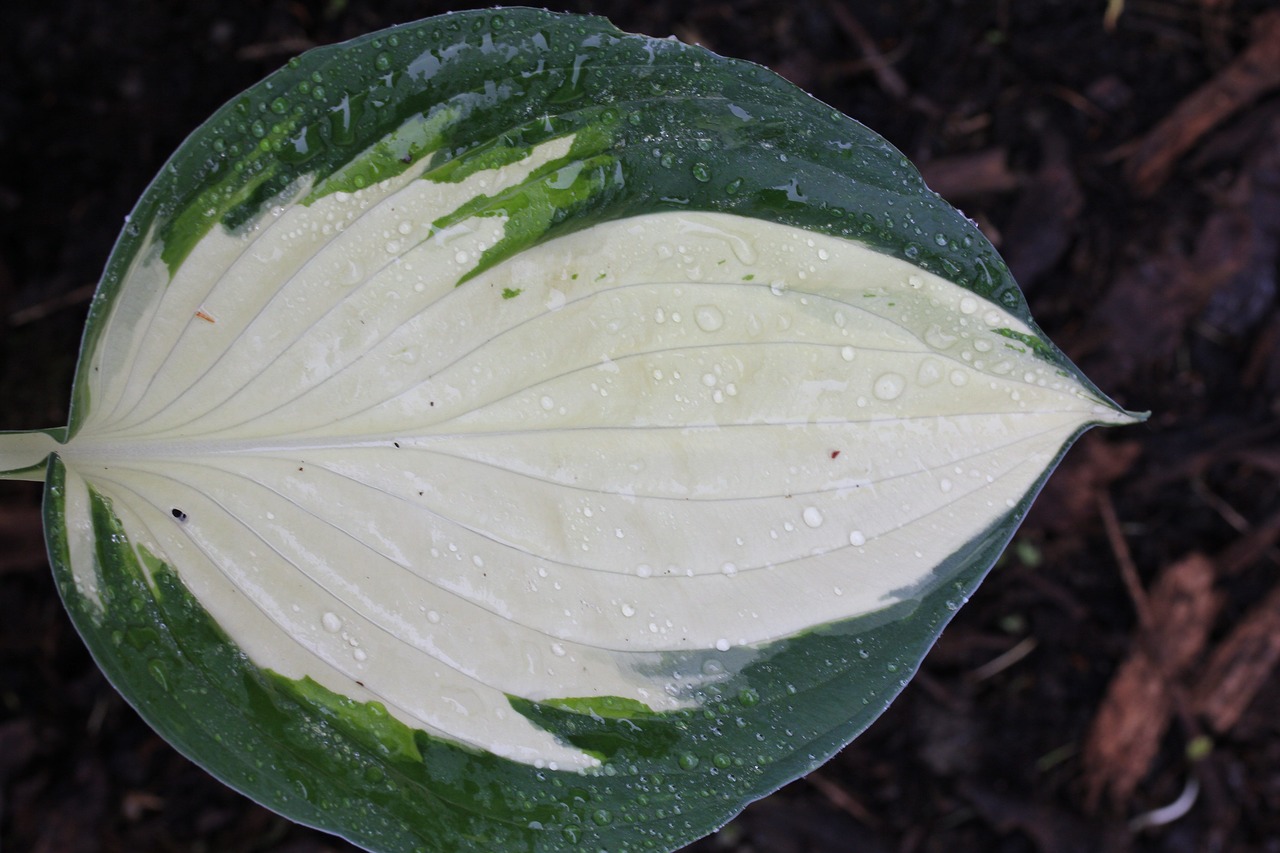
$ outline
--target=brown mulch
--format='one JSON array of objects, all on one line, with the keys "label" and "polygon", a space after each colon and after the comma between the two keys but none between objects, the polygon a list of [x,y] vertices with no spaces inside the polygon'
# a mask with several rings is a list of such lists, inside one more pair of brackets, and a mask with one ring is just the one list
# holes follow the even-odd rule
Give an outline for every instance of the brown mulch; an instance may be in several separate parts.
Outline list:
[{"label": "brown mulch", "polygon": [[[1019,277],[1040,323],[1101,387],[1129,408],[1154,412],[1146,425],[1087,436],[1056,472],[1009,552],[949,628],[915,680],[878,723],[824,768],[761,802],[691,851],[786,853],[973,851],[1280,851],[1280,349],[1280,13],[1269,0],[1129,0],[1117,3],[796,0],[788,3],[579,0],[571,9],[604,13],[625,29],[678,37],[763,63],[888,136],[997,243]],[[61,424],[87,299],[125,214],[168,153],[218,105],[302,49],[445,10],[439,2],[310,0],[167,4],[154,0],[9,0],[0,11],[0,430]],[[347,851],[350,845],[284,822],[224,788],[157,739],[97,673],[57,602],[38,533],[38,489],[0,483],[0,849],[44,853],[128,851]]]}]

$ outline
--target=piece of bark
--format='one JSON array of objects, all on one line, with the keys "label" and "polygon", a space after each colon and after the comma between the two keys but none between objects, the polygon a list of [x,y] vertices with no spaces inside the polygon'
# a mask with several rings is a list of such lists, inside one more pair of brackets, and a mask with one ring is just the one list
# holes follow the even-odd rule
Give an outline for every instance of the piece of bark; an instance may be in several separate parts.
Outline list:
[{"label": "piece of bark", "polygon": [[1008,151],[1002,147],[995,147],[973,152],[945,157],[925,163],[921,170],[926,184],[945,199],[953,203],[985,195],[1010,191],[1018,187],[1018,179],[1008,166]]},{"label": "piece of bark", "polygon": [[1239,57],[1216,76],[1187,97],[1164,119],[1148,132],[1126,163],[1124,168],[1125,178],[1138,196],[1151,196],[1166,182],[1177,161],[1197,144],[1202,136],[1273,88],[1280,87],[1280,9],[1259,15],[1255,20],[1251,43]]},{"label": "piece of bark", "polygon": [[1214,650],[1192,695],[1192,704],[1196,712],[1205,719],[1215,732],[1222,733],[1231,729],[1238,721],[1280,662],[1280,586],[1276,586],[1267,597],[1248,614]]},{"label": "piece of bark", "polygon": [[1151,621],[1145,628],[1139,625],[1129,656],[1116,671],[1086,737],[1083,754],[1087,804],[1092,811],[1106,794],[1116,807],[1127,801],[1149,770],[1174,712],[1174,692],[1177,682],[1201,654],[1222,601],[1213,588],[1215,567],[1209,558],[1197,552],[1164,569],[1148,596],[1147,607]]}]

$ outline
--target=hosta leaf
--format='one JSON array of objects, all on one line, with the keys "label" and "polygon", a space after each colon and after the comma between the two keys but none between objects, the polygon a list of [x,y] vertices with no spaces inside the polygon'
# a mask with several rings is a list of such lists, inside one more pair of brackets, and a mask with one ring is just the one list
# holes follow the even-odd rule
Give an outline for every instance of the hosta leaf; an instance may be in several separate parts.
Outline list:
[{"label": "hosta leaf", "polygon": [[994,560],[1065,447],[1088,425],[1129,422],[1036,329],[1005,266],[972,224],[926,189],[914,169],[887,142],[759,68],[674,42],[622,35],[602,21],[518,9],[437,18],[307,54],[223,108],[186,142],[142,198],[111,259],[89,318],[68,430],[3,436],[0,471],[47,479],[46,524],[55,573],[71,615],[105,672],[160,732],[221,779],[285,814],[378,850],[670,849],[711,830],[748,803],[825,760],[879,714]]}]

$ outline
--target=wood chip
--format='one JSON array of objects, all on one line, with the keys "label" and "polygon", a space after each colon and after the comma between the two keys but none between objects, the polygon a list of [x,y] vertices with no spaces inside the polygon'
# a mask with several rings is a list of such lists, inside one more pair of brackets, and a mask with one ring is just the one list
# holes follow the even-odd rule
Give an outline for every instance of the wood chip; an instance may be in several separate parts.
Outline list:
[{"label": "wood chip", "polygon": [[1173,714],[1177,681],[1202,653],[1221,600],[1213,588],[1215,571],[1213,561],[1197,552],[1165,569],[1147,597],[1151,629],[1136,632],[1131,653],[1115,673],[1086,737],[1083,758],[1086,780],[1086,803],[1094,810],[1106,794],[1115,806],[1127,801],[1151,767]]},{"label": "wood chip", "polygon": [[1125,164],[1125,177],[1137,195],[1146,197],[1154,194],[1167,180],[1178,160],[1196,145],[1205,134],[1273,88],[1280,87],[1280,10],[1259,15],[1255,21],[1252,42],[1239,57],[1216,76],[1182,101],[1173,111],[1145,136]]},{"label": "wood chip", "polygon": [[1280,660],[1280,586],[1276,586],[1263,602],[1249,612],[1246,616],[1216,648],[1203,669],[1203,673],[1192,695],[1192,703],[1195,710],[1218,733],[1226,732],[1234,726],[1271,676]]}]

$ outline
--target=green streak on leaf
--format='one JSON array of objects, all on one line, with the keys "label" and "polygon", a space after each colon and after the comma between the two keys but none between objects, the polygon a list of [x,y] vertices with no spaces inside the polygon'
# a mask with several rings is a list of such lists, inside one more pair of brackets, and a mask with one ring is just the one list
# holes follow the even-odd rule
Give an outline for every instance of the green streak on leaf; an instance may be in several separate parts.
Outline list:
[{"label": "green streak on leaf", "polygon": [[621,183],[619,163],[610,155],[599,155],[583,160],[572,159],[572,155],[537,170],[523,183],[493,197],[479,196],[432,224],[435,229],[443,230],[474,216],[505,216],[507,220],[503,237],[482,254],[476,267],[458,281],[459,286],[500,262],[536,244],[555,226],[567,220],[573,213],[611,186]]},{"label": "green streak on leaf", "polygon": [[320,710],[323,715],[333,720],[342,728],[364,730],[371,735],[379,751],[391,760],[422,762],[422,755],[415,741],[415,731],[389,715],[384,704],[374,701],[361,703],[326,688],[308,677],[292,681],[276,673],[267,674],[282,691],[300,701],[308,703]]},{"label": "green streak on leaf", "polygon": [[422,158],[438,150],[443,143],[447,132],[460,119],[461,111],[447,106],[432,110],[428,115],[416,114],[342,167],[311,192],[301,203],[309,205],[322,198],[337,192],[351,193],[401,174]]},{"label": "green streak on leaf", "polygon": [[1006,328],[997,328],[992,331],[997,334],[1020,343],[1029,349],[1035,356],[1056,366],[1061,362],[1056,350],[1038,337]]},{"label": "green streak on leaf", "polygon": [[508,696],[513,708],[536,724],[603,761],[625,762],[669,758],[683,742],[685,747],[692,748],[693,744],[688,732],[688,713],[657,713],[638,702],[620,697],[595,697],[534,702],[513,696]]},{"label": "green streak on leaf", "polygon": [[428,176],[431,180],[439,182],[458,183],[478,172],[500,168],[527,158],[533,149],[532,145],[516,143],[511,137],[504,135],[488,142],[432,170]]},{"label": "green streak on leaf", "polygon": [[502,298],[505,300],[513,299],[523,292],[523,288],[505,288],[502,292]]},{"label": "green streak on leaf", "polygon": [[[246,214],[246,206],[253,210],[260,202],[259,193],[280,170],[280,161],[256,151],[245,162],[245,169],[251,176],[246,179],[241,172],[230,172],[222,179],[202,190],[192,203],[187,206],[165,225],[161,235],[163,243],[161,257],[172,276],[199,243],[218,222],[239,224]],[[232,213],[237,210],[242,212],[240,217],[233,217]]]},{"label": "green streak on leaf", "polygon": [[542,705],[581,714],[609,719],[629,719],[653,717],[659,714],[646,705],[636,700],[615,696],[598,696],[594,697],[552,699],[544,701]]}]

